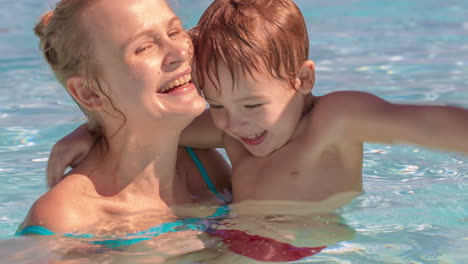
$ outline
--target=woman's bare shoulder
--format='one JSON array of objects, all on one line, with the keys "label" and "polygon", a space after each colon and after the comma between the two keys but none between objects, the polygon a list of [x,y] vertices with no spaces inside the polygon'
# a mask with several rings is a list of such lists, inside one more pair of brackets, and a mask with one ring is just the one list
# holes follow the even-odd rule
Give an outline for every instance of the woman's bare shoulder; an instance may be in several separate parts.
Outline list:
[{"label": "woman's bare shoulder", "polygon": [[89,225],[91,220],[89,211],[91,207],[88,201],[88,197],[84,193],[79,191],[79,189],[85,187],[85,180],[80,177],[74,177],[70,175],[39,198],[32,206],[25,220],[22,225],[22,229],[28,226],[40,226],[48,229],[56,233],[69,233],[79,231],[83,227]]}]

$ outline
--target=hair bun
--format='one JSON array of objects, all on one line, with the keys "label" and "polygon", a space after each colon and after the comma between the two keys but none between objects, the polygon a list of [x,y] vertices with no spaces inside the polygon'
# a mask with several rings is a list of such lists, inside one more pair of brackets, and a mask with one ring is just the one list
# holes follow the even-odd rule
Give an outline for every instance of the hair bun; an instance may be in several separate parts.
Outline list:
[{"label": "hair bun", "polygon": [[53,16],[53,11],[49,11],[42,16],[40,20],[36,25],[34,29],[35,34],[40,38],[42,39],[47,35],[47,31],[46,29],[50,22]]}]

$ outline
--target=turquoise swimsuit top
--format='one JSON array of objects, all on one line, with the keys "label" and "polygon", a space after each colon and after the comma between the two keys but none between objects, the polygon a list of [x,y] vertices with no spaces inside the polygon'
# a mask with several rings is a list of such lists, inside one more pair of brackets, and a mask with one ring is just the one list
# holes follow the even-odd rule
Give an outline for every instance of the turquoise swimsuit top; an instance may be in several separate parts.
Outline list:
[{"label": "turquoise swimsuit top", "polygon": [[[147,230],[128,234],[124,237],[114,238],[116,237],[109,237],[104,240],[90,241],[93,244],[103,245],[109,248],[113,248],[121,246],[130,245],[143,241],[151,239],[162,234],[173,232],[191,230],[200,231],[204,231],[210,228],[217,220],[225,218],[229,215],[230,208],[226,205],[223,206],[219,207],[214,214],[205,218],[187,218],[166,223],[161,224]],[[220,199],[226,203],[231,201],[218,192],[201,162],[194,151],[190,148],[186,147],[186,149],[199,170],[208,188]],[[17,235],[55,235],[55,233],[43,227],[32,225],[33,226],[28,226],[15,234]],[[92,238],[96,236],[90,234],[65,234],[66,237],[83,238]]]},{"label": "turquoise swimsuit top", "polygon": [[218,192],[215,186],[211,180],[209,176],[202,163],[192,148],[186,147],[185,148],[186,150],[196,165],[200,172],[208,188],[222,201],[227,204],[232,202],[231,201],[231,200],[226,197],[225,197]]}]

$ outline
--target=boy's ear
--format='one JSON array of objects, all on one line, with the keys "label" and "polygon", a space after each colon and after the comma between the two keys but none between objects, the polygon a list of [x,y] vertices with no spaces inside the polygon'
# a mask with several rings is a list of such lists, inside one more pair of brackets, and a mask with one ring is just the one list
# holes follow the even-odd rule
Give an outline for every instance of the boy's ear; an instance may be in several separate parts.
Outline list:
[{"label": "boy's ear", "polygon": [[295,87],[297,91],[303,94],[309,94],[312,90],[315,84],[315,65],[313,61],[312,60],[308,60],[303,63],[297,75],[296,80]]},{"label": "boy's ear", "polygon": [[101,109],[104,101],[100,95],[94,92],[89,83],[83,77],[79,76],[72,76],[66,80],[66,87],[70,94],[76,101],[78,103],[82,106],[89,110],[94,110]]}]

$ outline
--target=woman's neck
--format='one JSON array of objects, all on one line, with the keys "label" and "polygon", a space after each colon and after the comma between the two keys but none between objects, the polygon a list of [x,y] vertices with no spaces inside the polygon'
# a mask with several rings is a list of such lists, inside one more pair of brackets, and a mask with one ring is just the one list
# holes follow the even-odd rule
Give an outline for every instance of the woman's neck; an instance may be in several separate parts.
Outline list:
[{"label": "woman's neck", "polygon": [[[100,196],[109,197],[113,197],[120,200],[133,200],[143,198],[146,200],[151,200],[172,201],[174,194],[175,166],[176,162],[178,141],[179,137],[173,132],[166,135],[159,134],[146,137],[141,135],[137,135],[123,131],[109,139],[106,147],[103,142],[98,142],[87,159],[87,176],[93,181],[96,192]],[[160,197],[163,192],[165,197]]]}]

